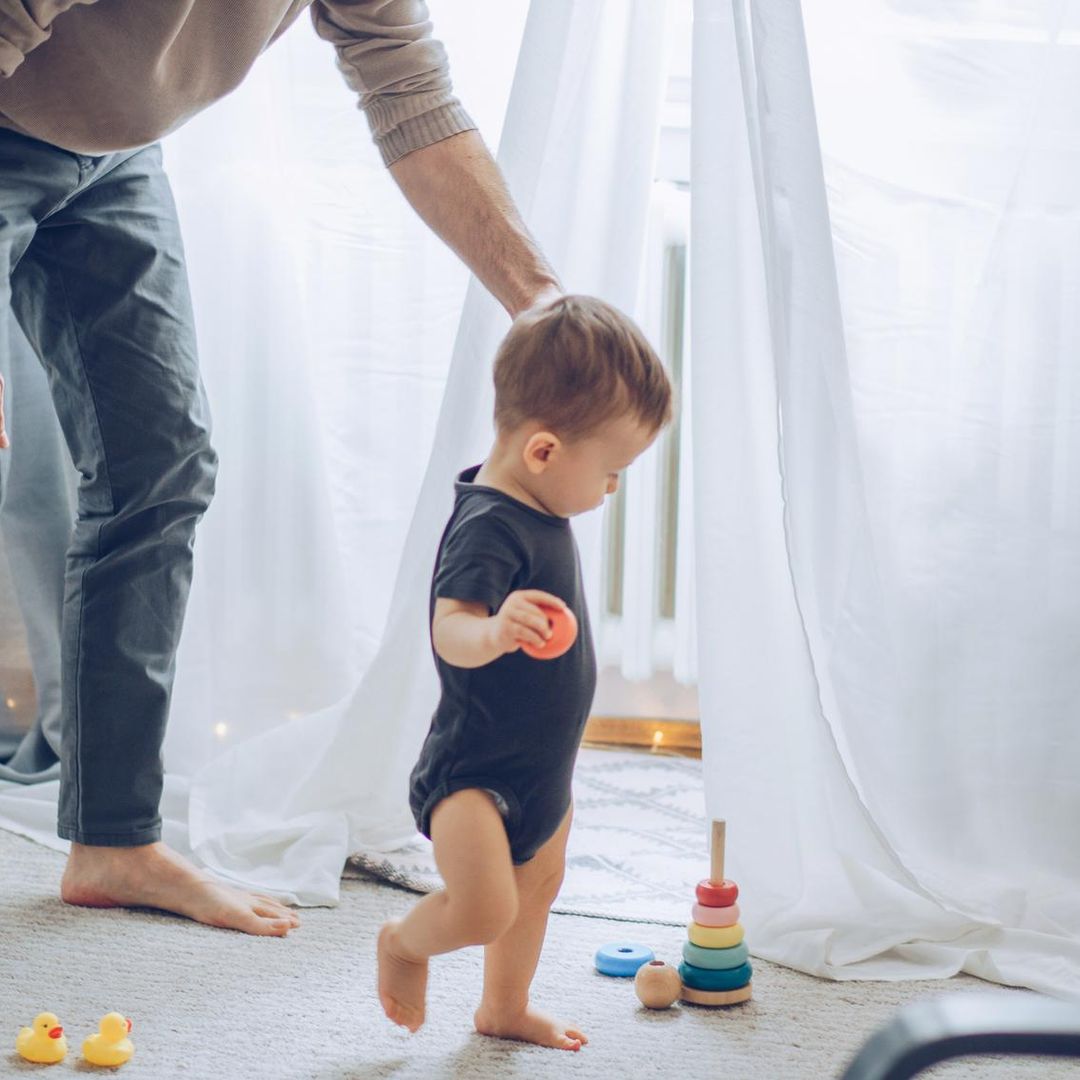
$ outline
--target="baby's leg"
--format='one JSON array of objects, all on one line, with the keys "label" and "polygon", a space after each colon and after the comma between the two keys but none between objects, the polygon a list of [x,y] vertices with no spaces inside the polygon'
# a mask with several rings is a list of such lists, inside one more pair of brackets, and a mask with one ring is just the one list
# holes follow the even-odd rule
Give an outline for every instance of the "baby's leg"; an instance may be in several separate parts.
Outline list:
[{"label": "baby's leg", "polygon": [[486,947],[483,998],[474,1018],[479,1033],[576,1051],[588,1041],[583,1034],[530,1007],[529,990],[542,948],[550,907],[558,892],[564,873],[566,844],[572,815],[571,809],[556,832],[527,864],[515,868],[519,902],[517,920],[500,938]]},{"label": "baby's leg", "polygon": [[431,834],[436,862],[446,887],[421,899],[402,920],[389,922],[381,930],[378,943],[379,993],[384,1010],[390,1019],[414,1032],[423,1024],[428,961],[430,956],[496,940],[513,923],[517,910],[517,887],[503,820],[490,795],[476,788],[456,792],[438,804],[431,816]]}]

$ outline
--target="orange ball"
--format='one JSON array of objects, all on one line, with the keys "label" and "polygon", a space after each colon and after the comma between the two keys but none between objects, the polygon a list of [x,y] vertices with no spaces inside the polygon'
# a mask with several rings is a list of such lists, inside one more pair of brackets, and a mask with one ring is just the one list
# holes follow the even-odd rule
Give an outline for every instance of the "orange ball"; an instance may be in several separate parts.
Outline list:
[{"label": "orange ball", "polygon": [[521,642],[520,647],[523,652],[535,659],[554,659],[566,653],[575,642],[578,631],[577,619],[569,608],[559,609],[547,604],[538,604],[547,616],[552,635],[541,647]]},{"label": "orange ball", "polygon": [[668,1009],[681,996],[683,985],[678,970],[671,965],[659,960],[654,960],[641,966],[635,977],[635,991],[642,1004],[651,1009]]}]

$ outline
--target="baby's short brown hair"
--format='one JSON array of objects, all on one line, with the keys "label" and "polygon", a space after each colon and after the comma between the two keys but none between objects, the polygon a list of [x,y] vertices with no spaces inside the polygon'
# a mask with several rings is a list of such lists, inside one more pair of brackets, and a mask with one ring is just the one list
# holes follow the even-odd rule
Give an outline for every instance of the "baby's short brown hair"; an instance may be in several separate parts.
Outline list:
[{"label": "baby's short brown hair", "polygon": [[629,413],[651,430],[656,432],[672,418],[672,389],[661,361],[634,322],[611,305],[588,295],[567,295],[518,316],[498,349],[494,366],[496,427],[500,433],[513,430],[528,420],[537,420],[571,443],[590,434],[605,423]]}]

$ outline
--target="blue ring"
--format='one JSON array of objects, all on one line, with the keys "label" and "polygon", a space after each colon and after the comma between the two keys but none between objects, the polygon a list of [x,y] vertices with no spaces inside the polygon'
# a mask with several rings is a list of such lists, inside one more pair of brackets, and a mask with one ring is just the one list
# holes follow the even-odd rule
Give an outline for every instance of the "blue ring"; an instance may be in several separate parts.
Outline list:
[{"label": "blue ring", "polygon": [[749,962],[732,969],[702,969],[682,962],[679,966],[680,976],[687,987],[704,991],[726,991],[738,989],[751,981],[752,968]]},{"label": "blue ring", "polygon": [[630,942],[615,942],[600,947],[595,956],[595,969],[602,974],[617,977],[633,977],[640,967],[654,959],[654,951],[646,946]]}]

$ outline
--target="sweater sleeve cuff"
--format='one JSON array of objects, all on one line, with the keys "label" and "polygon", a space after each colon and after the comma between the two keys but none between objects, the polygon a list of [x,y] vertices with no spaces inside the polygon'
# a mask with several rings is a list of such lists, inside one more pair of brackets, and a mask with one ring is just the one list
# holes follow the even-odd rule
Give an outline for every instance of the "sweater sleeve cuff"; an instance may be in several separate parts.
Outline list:
[{"label": "sweater sleeve cuff", "polygon": [[10,77],[23,62],[25,58],[25,54],[4,37],[0,37],[0,77]]},{"label": "sweater sleeve cuff", "polygon": [[387,167],[409,153],[462,132],[476,129],[476,125],[458,102],[452,101],[420,114],[402,120],[383,134],[375,134],[374,140]]}]

